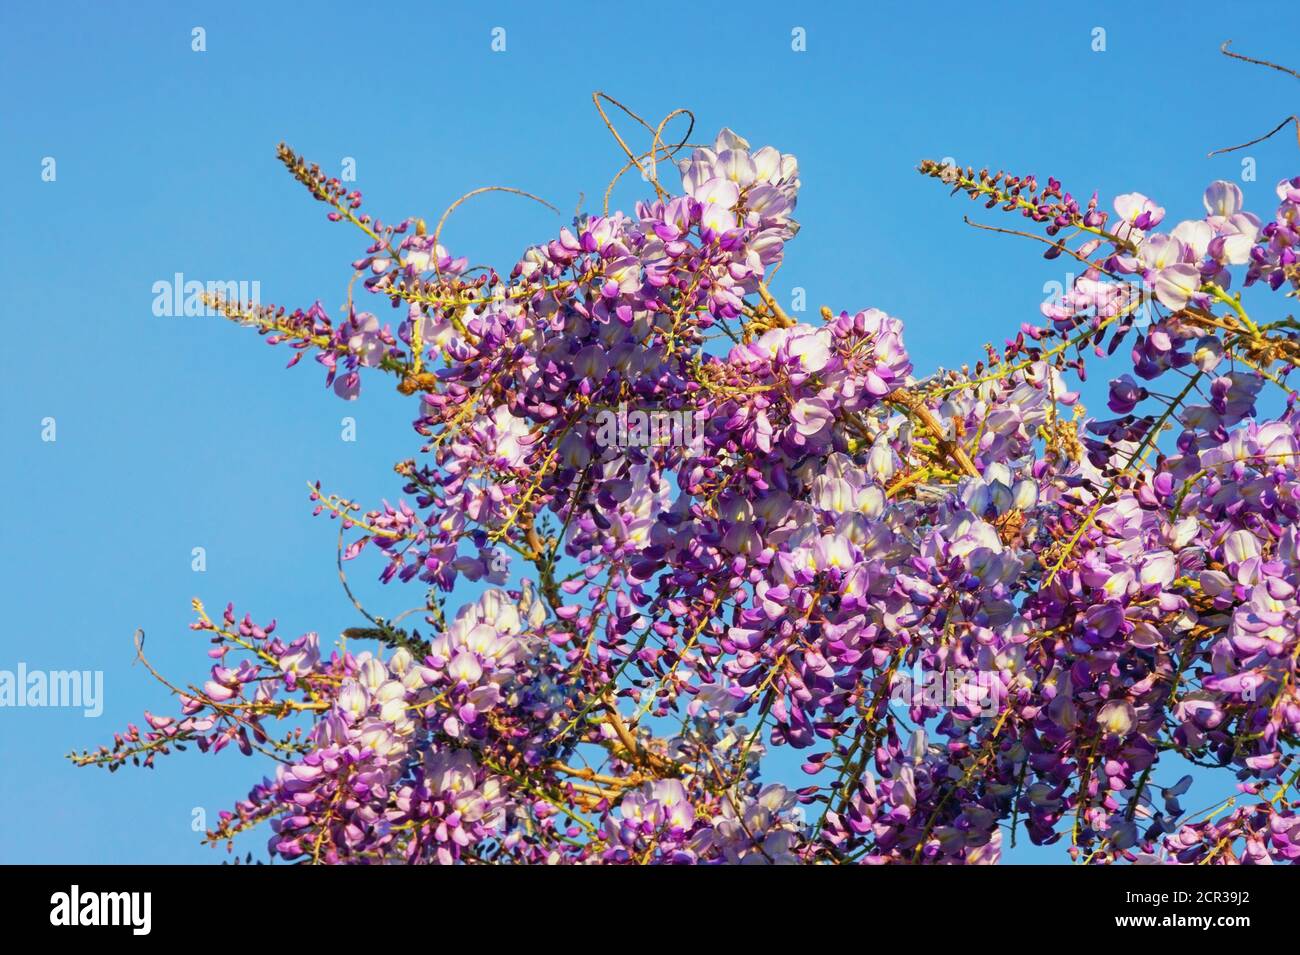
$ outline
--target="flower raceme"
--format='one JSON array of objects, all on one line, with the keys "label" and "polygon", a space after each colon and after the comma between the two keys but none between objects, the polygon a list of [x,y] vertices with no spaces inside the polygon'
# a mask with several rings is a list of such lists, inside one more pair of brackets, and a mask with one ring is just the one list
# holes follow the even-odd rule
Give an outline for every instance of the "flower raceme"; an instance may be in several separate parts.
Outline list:
[{"label": "flower raceme", "polygon": [[[1049,258],[1068,253],[1085,267],[1070,289],[974,366],[915,377],[898,320],[874,308],[794,322],[767,288],[796,231],[797,161],[724,130],[710,148],[654,147],[677,162],[682,184],[623,212],[581,215],[502,274],[453,256],[418,218],[388,225],[361,212],[361,198],[281,146],[280,159],[337,220],[359,227],[369,244],[352,266],[376,304],[334,321],[320,304],[296,311],[215,300],[224,315],[325,366],[326,384],[345,400],[383,373],[412,401],[418,453],[397,465],[403,498],[371,510],[312,487],[315,509],[341,521],[341,557],[377,552],[381,580],[429,588],[416,627],[374,616],[331,647],[313,632],[289,641],[230,607],[215,621],[195,602],[213,666],[203,686],[177,687],[178,716],[152,716],[75,760],[114,769],[187,747],[264,754],[274,768],[207,836],[217,845],[265,823],[273,857],[323,863],[992,863],[1018,835],[1088,862],[1265,863],[1300,859],[1296,802],[1300,637],[1300,424],[1286,379],[1300,359],[1294,319],[1252,317],[1242,294],[1295,296],[1300,285],[1300,177],[1279,183],[1273,218],[1248,212],[1236,185],[1212,183],[1201,216],[1169,227],[1165,208],[1140,193],[1080,201],[1056,181],[925,162],[920,172],[1041,227]],[[632,408],[689,421],[693,441],[602,441],[602,424]],[[1236,790],[1205,813],[1186,812],[1189,761],[1233,778]],[[1090,417],[1078,400],[1088,362],[1115,362],[1105,418]],[[802,755],[804,779],[773,780],[765,756],[783,746]],[[492,586],[449,617],[446,597],[483,578]],[[918,673],[949,692],[900,693]]]}]

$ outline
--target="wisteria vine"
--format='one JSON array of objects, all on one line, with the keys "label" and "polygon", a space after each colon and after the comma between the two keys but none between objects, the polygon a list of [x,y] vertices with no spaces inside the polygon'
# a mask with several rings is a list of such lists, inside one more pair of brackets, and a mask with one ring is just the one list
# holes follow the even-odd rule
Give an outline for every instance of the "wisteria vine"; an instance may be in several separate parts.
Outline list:
[{"label": "wisteria vine", "polygon": [[[654,127],[599,93],[596,105],[620,107],[654,139],[640,155],[614,135],[653,195],[624,212],[586,213],[502,274],[452,255],[420,218],[387,224],[362,212],[362,196],[281,145],[279,159],[336,220],[361,229],[369,246],[351,266],[374,311],[348,296],[345,316],[213,300],[227,317],[324,366],[326,386],[353,400],[364,379],[388,375],[413,401],[419,452],[396,465],[402,499],[369,509],[312,485],[314,510],[339,519],[341,560],[376,557],[382,580],[429,590],[413,625],[373,615],[331,644],[312,632],[291,638],[229,605],[215,616],[194,602],[213,665],[204,683],[173,686],[180,712],[146,719],[74,761],[116,769],[186,748],[265,755],[275,766],[206,836],[216,846],[265,824],[272,858],[315,863],[996,863],[1008,842],[1061,843],[1075,861],[1224,864],[1300,860],[1297,738],[1300,733],[1300,419],[1287,378],[1300,361],[1300,327],[1284,307],[1300,291],[1300,176],[1277,183],[1277,206],[1267,217],[1246,210],[1234,183],[1212,182],[1200,217],[1169,226],[1157,201],[1139,193],[1082,200],[1056,180],[924,161],[919,172],[988,207],[1021,217],[1029,234],[1081,266],[1067,293],[974,366],[915,376],[898,319],[872,308],[795,321],[768,288],[791,239],[800,180],[796,158],[724,130],[706,147],[664,137],[683,110]],[[1107,416],[1089,416],[1077,398],[1089,365],[1112,365]],[[1191,806],[1189,764],[1216,770],[1236,787],[1211,807]],[[806,779],[773,780],[767,768],[775,750],[798,752]],[[657,414],[690,424],[690,442],[636,427]],[[487,589],[449,612],[447,598],[476,580]]]}]

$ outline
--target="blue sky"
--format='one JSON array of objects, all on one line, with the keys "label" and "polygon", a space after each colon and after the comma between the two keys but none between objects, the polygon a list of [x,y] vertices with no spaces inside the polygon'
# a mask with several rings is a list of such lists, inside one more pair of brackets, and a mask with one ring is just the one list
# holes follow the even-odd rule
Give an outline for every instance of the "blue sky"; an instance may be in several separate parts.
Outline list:
[{"label": "blue sky", "polygon": [[[4,184],[5,345],[0,351],[0,438],[3,442],[0,668],[103,670],[106,700],[101,718],[55,709],[0,709],[0,861],[218,861],[190,829],[195,808],[214,814],[245,795],[258,770],[236,754],[172,756],[152,772],[74,770],[63,754],[102,741],[146,707],[168,712],[167,693],[132,663],[132,631],[144,628],[151,662],[179,680],[201,675],[206,645],[188,630],[191,596],[277,618],[285,632],[334,634],[358,620],[334,579],[335,524],[310,516],[306,480],[369,502],[399,490],[390,466],[415,450],[408,401],[376,383],[353,405],[334,399],[314,362],[284,373],[287,354],[216,318],[155,317],[152,285],[181,271],[187,278],[258,281],[264,303],[342,302],[358,234],[331,223],[274,161],[280,139],[334,172],[351,156],[369,209],[385,218],[436,217],[457,195],[482,184],[510,185],[545,196],[568,214],[585,192],[589,208],[622,162],[589,99],[602,88],[653,118],[685,105],[698,114],[697,141],[725,126],[800,157],[802,232],[788,250],[777,291],[807,288],[809,309],[880,307],[902,318],[917,372],[970,360],[1037,315],[1045,286],[1070,270],[1025,242],[970,230],[960,217],[980,211],[912,171],[927,156],[1059,177],[1077,194],[1145,191],[1178,219],[1199,213],[1201,190],[1213,178],[1241,179],[1243,155],[1255,159],[1258,181],[1242,183],[1250,209],[1271,212],[1273,183],[1300,165],[1289,133],[1242,153],[1206,159],[1208,150],[1254,138],[1297,108],[1294,79],[1219,56],[1218,45],[1295,64],[1300,53],[1261,6],[1090,3],[1068,12],[1037,2],[943,16],[920,4],[736,4],[706,13],[698,3],[568,4],[548,18],[539,4],[413,5],[366,14],[362,5],[236,3],[19,4],[0,7],[0,179]],[[561,221],[541,207],[493,194],[462,209],[442,233],[453,252],[508,269],[524,246],[551,236]],[[351,571],[365,604],[388,617],[418,602],[419,593],[373,585],[373,562]],[[1016,851],[1011,861],[1061,860],[1060,852]],[[342,417],[356,418],[357,441],[340,440]],[[207,571],[191,570],[192,548],[206,548]],[[42,419],[53,417],[58,440],[41,441]],[[806,30],[807,51],[791,50],[793,28]],[[492,28],[505,28],[506,51],[492,51]],[[206,52],[191,50],[193,28],[206,30]],[[1106,51],[1094,52],[1093,28],[1105,29]],[[56,180],[42,181],[44,159],[56,160]],[[631,182],[614,197],[628,205],[638,192]]]}]

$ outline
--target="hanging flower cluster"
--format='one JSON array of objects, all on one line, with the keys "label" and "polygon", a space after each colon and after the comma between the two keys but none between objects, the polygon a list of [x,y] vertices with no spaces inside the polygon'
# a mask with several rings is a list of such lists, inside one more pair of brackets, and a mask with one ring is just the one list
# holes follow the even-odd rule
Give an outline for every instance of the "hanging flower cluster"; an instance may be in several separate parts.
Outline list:
[{"label": "hanging flower cluster", "polygon": [[[313,486],[312,504],[340,521],[343,559],[375,554],[383,582],[419,582],[415,626],[373,615],[332,648],[312,632],[289,642],[230,608],[216,621],[195,603],[213,664],[202,685],[174,686],[179,715],[153,717],[74,759],[115,769],[187,747],[265,754],[275,767],[207,836],[216,845],[265,823],[273,857],[324,863],[995,863],[1009,842],[1062,843],[1076,861],[1239,864],[1299,860],[1300,419],[1287,378],[1300,361],[1300,325],[1283,313],[1300,288],[1300,177],[1280,182],[1271,219],[1248,211],[1235,184],[1211,183],[1201,216],[1168,227],[1165,208],[1140,193],[1082,200],[1050,180],[925,161],[920,172],[1039,227],[1048,257],[1071,256],[1082,266],[1071,288],[976,365],[915,377],[899,320],[873,308],[794,321],[768,288],[797,227],[798,163],[725,129],[708,148],[666,145],[661,124],[648,154],[628,156],[655,191],[630,214],[581,215],[502,274],[453,256],[419,218],[388,225],[361,212],[361,197],[282,146],[279,157],[313,196],[369,237],[353,271],[377,304],[333,320],[319,303],[298,311],[213,301],[228,317],[325,366],[325,384],[345,400],[385,373],[412,402],[419,452],[397,464],[402,500],[368,510]],[[1189,763],[1215,770],[1236,785],[1219,803],[1194,808]],[[1090,416],[1078,399],[1090,363],[1111,368],[1106,415]],[[799,752],[806,778],[773,780],[765,757],[776,747]],[[685,424],[682,429],[607,427],[617,416]],[[477,598],[449,615],[445,602],[475,581]],[[673,160],[681,189],[659,182]]]}]

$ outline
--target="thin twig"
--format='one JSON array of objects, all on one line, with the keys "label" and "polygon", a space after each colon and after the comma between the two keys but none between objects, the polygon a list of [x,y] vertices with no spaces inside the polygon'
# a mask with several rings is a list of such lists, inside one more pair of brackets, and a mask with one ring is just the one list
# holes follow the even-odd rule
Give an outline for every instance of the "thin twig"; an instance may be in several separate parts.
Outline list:
[{"label": "thin twig", "polygon": [[1300,79],[1300,72],[1266,60],[1257,59],[1233,52],[1228,49],[1233,40],[1227,40],[1220,47],[1221,53],[1232,58],[1242,60],[1246,62],[1267,67],[1283,72]]}]

